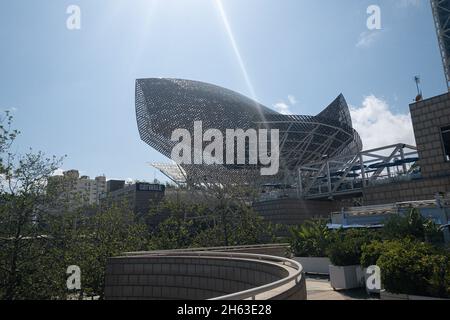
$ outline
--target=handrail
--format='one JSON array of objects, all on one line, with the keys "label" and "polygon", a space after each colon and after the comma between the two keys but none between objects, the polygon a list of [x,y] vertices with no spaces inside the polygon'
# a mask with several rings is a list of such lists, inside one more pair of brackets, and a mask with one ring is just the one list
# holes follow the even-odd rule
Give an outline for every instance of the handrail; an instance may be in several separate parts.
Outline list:
[{"label": "handrail", "polygon": [[283,286],[293,281],[297,284],[300,283],[301,279],[303,275],[303,268],[301,264],[293,260],[285,258],[281,258],[273,259],[275,257],[263,255],[256,255],[260,261],[261,260],[265,259],[270,261],[271,260],[275,262],[278,260],[278,262],[289,263],[293,268],[297,270],[294,274],[292,274],[285,278],[269,284],[255,288],[240,292],[219,297],[211,299],[209,299],[213,301],[236,300],[244,300],[250,298],[255,301],[258,295],[272,290]]},{"label": "handrail", "polygon": [[208,300],[244,300],[250,298],[255,301],[258,295],[283,286],[293,281],[297,284],[300,282],[303,275],[303,268],[301,264],[295,261],[286,258],[267,255],[242,253],[222,252],[199,251],[191,252],[186,251],[184,252],[162,252],[155,252],[147,254],[153,257],[210,257],[240,259],[247,259],[280,263],[284,265],[288,264],[292,268],[296,269],[296,272],[283,279],[255,288],[215,298]]},{"label": "handrail", "polygon": [[231,246],[214,247],[194,248],[179,249],[165,250],[146,251],[134,252],[127,252],[123,255],[130,256],[152,255],[160,253],[174,253],[195,252],[212,251],[216,252],[220,251],[227,252],[231,252],[235,250],[250,249],[275,248],[279,248],[288,247],[291,245],[288,243],[277,243],[273,244],[253,245]]}]

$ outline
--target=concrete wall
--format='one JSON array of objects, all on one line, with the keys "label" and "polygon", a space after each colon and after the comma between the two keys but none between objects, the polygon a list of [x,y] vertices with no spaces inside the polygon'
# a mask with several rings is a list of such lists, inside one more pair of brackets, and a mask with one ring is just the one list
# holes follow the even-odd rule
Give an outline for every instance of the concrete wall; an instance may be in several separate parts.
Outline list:
[{"label": "concrete wall", "polygon": [[[204,257],[188,257],[138,256],[136,257],[122,257],[109,259],[107,267],[105,297],[110,300],[162,300],[166,299],[177,300],[199,300],[208,299],[242,291],[261,286],[281,279],[289,275],[289,269],[281,265],[269,262],[247,259]],[[303,276],[302,282],[271,297],[273,299],[279,298],[306,299],[306,289]]]}]

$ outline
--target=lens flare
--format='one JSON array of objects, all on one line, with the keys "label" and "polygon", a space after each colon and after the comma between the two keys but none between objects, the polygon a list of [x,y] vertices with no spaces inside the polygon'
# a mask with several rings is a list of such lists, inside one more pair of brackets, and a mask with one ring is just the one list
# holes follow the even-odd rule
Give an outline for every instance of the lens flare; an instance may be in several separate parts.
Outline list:
[{"label": "lens flare", "polygon": [[238,46],[231,28],[224,8],[221,0],[216,0],[216,3],[228,36],[239,64],[240,68],[242,72],[247,86],[249,91],[252,98],[257,101],[257,97],[256,96],[255,91],[251,82],[244,62],[242,57]]}]

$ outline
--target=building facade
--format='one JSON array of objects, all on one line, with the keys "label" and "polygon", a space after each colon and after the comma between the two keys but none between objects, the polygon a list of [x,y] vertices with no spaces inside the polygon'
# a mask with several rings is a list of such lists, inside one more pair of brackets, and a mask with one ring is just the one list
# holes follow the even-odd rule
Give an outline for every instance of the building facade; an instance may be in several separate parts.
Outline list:
[{"label": "building facade", "polygon": [[419,156],[418,164],[420,168],[420,176],[410,181],[400,182],[377,186],[366,187],[363,191],[364,205],[373,205],[409,201],[417,201],[435,199],[437,194],[450,194],[450,92],[445,94],[411,104],[410,108],[415,137]]},{"label": "building facade", "polygon": [[165,193],[165,186],[160,184],[153,184],[141,182],[130,184],[125,184],[125,181],[112,180],[108,182],[108,191],[102,199],[102,204],[109,205],[126,205],[137,215],[147,214],[151,208],[158,204],[164,197]]},{"label": "building facade", "polygon": [[49,179],[49,186],[56,186],[56,191],[62,197],[66,198],[71,207],[76,207],[92,205],[96,205],[100,203],[100,199],[106,194],[106,176],[98,176],[93,179],[87,176],[80,176],[79,171],[77,170],[70,170],[63,172],[63,175],[54,176]]}]

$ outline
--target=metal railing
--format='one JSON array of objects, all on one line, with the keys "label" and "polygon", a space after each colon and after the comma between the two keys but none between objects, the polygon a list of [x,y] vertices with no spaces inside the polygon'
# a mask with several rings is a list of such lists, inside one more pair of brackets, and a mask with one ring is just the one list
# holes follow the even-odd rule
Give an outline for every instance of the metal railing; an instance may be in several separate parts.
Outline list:
[{"label": "metal railing", "polygon": [[303,275],[303,268],[301,264],[293,260],[285,258],[265,255],[243,254],[229,254],[232,259],[234,255],[234,257],[239,258],[249,258],[255,260],[263,260],[278,263],[280,263],[284,265],[288,264],[288,266],[296,270],[293,274],[291,274],[285,278],[269,284],[255,288],[244,291],[215,298],[209,300],[217,301],[234,300],[245,300],[251,298],[252,300],[256,300],[257,296],[263,294],[267,293],[272,290],[279,288],[292,282],[295,282],[295,286],[301,282]]},{"label": "metal railing", "polygon": [[168,253],[172,254],[174,253],[197,252],[213,251],[214,252],[228,252],[239,251],[249,249],[249,250],[262,249],[271,249],[276,248],[289,250],[290,245],[289,243],[278,243],[274,244],[253,245],[231,246],[212,247],[196,248],[177,249],[169,250],[144,251],[134,252],[127,252],[123,255],[130,256],[155,255],[155,254]]}]

